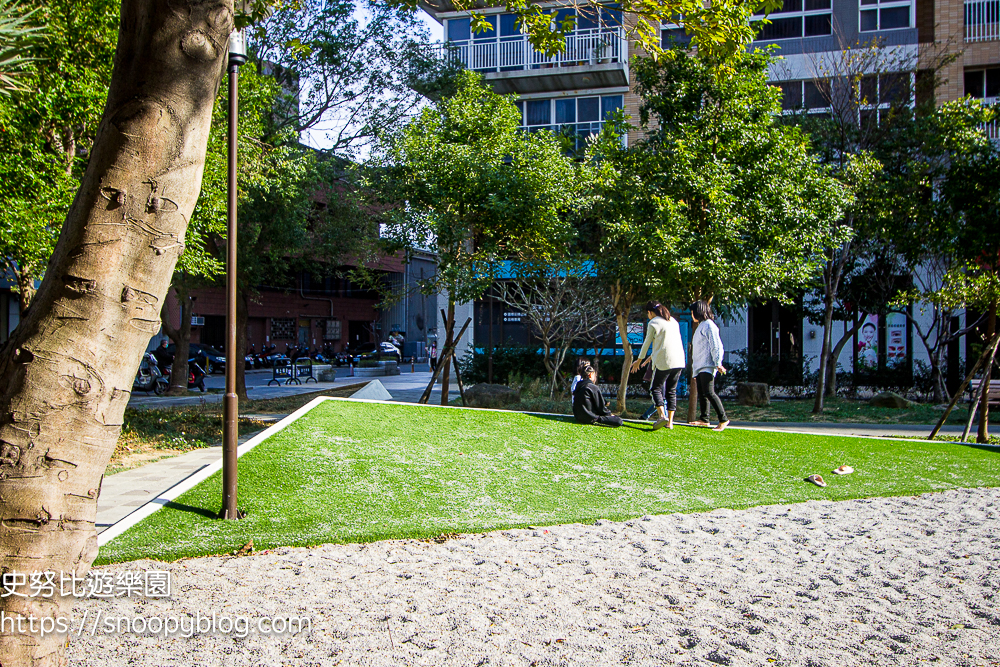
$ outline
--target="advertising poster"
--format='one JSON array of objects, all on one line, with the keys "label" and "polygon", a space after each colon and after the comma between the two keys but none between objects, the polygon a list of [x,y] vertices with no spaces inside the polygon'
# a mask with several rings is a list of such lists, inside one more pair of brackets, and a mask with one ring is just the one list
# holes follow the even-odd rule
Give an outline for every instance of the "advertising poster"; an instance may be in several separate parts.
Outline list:
[{"label": "advertising poster", "polygon": [[859,365],[874,368],[878,368],[878,348],[879,344],[878,335],[878,315],[868,315],[864,318],[862,326],[857,335],[857,356]]},{"label": "advertising poster", "polygon": [[905,314],[901,313],[889,313],[886,318],[886,357],[888,366],[894,366],[906,363],[907,355],[907,337],[906,333],[907,321]]}]

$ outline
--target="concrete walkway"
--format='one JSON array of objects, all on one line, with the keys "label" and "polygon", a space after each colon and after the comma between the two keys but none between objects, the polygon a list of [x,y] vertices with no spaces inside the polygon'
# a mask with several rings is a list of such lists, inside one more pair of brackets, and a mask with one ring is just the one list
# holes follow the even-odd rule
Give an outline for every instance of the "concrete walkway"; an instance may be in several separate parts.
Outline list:
[{"label": "concrete walkway", "polygon": [[[119,473],[104,478],[98,503],[97,530],[101,532],[169,489],[221,458],[221,444],[144,465],[136,469]],[[929,425],[890,425],[822,423],[756,422],[732,422],[735,427],[759,430],[850,436],[882,437],[891,436],[927,436],[933,427]],[[247,388],[251,398],[272,398],[310,392],[367,381],[369,378],[346,377],[348,369],[344,369],[344,378],[339,375],[335,382],[285,387],[268,387],[256,377],[270,377],[270,373],[257,372],[253,389]],[[377,378],[390,393],[395,401],[416,403],[430,379],[430,371],[418,371],[414,373],[405,372],[395,376]],[[129,405],[164,407],[188,404],[192,399],[138,396]],[[942,434],[959,435],[963,429],[959,426],[947,426],[942,429]],[[221,393],[193,397],[195,404],[201,399],[221,401]],[[430,404],[440,405],[440,386],[432,392]],[[259,415],[258,418],[279,420],[286,415]],[[449,393],[452,400],[458,396],[457,387],[452,387]],[[217,376],[212,378],[213,385],[225,380]],[[240,439],[241,443],[253,436],[251,432]]]}]

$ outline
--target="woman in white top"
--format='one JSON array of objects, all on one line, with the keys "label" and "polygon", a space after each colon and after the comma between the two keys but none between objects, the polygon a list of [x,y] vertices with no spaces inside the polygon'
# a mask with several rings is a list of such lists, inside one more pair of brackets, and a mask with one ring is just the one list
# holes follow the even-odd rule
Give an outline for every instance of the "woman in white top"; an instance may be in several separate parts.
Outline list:
[{"label": "woman in white top", "polygon": [[[637,359],[632,364],[630,371],[634,372],[652,361],[654,371],[651,386],[651,391],[659,418],[653,428],[657,430],[663,427],[673,429],[673,419],[676,408],[676,391],[681,372],[685,367],[685,354],[678,323],[670,314],[667,308],[658,302],[651,301],[646,304],[647,316],[649,320],[646,337]],[[650,356],[643,359],[650,348]]]},{"label": "woman in white top", "polygon": [[693,321],[698,324],[692,339],[692,367],[697,383],[700,417],[690,425],[697,426],[710,426],[708,406],[710,401],[718,416],[720,422],[714,430],[721,431],[728,427],[729,421],[722,403],[714,389],[715,372],[727,373],[722,364],[724,351],[718,327],[713,320],[713,316],[709,304],[702,299],[692,304],[690,308]]}]

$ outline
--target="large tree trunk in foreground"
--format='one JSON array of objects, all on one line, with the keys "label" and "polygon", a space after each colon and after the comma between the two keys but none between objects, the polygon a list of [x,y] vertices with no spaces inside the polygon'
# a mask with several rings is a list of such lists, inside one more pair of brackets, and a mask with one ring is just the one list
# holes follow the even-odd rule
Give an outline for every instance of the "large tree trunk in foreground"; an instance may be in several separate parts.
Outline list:
[{"label": "large tree trunk in foreground", "polygon": [[[123,415],[143,350],[160,327],[159,314],[199,191],[213,105],[222,74],[233,23],[232,0],[124,0],[119,39],[107,104],[84,178],[65,222],[43,282],[27,314],[0,353],[0,487],[0,570],[26,574],[37,571],[85,575],[97,553],[95,514],[102,476],[120,433]],[[0,636],[0,662],[4,667],[62,665],[66,636],[20,632],[14,631]],[[74,598],[11,597],[0,598],[0,610],[8,617],[50,618],[71,615]]]}]

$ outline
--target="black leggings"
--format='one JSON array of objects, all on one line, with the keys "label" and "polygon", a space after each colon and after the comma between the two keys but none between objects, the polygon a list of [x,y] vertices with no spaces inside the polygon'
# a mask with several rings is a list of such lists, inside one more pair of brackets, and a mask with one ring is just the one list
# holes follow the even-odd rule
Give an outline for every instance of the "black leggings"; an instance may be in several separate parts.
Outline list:
[{"label": "black leggings", "polygon": [[599,425],[613,427],[619,427],[623,425],[623,421],[622,418],[616,415],[602,415],[598,416],[594,424]]},{"label": "black leggings", "polygon": [[666,397],[666,407],[668,411],[676,411],[677,405],[677,388],[682,368],[664,370],[656,369],[654,372],[650,387],[655,407],[661,407],[665,405],[664,395]]},{"label": "black leggings", "polygon": [[700,414],[699,421],[709,422],[709,415],[708,404],[710,401],[721,423],[728,420],[725,410],[721,401],[714,389],[714,375],[709,372],[700,372],[697,376],[697,384],[699,408]]}]

